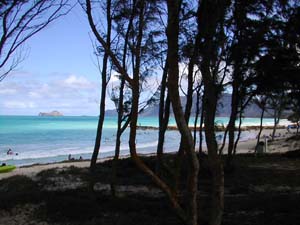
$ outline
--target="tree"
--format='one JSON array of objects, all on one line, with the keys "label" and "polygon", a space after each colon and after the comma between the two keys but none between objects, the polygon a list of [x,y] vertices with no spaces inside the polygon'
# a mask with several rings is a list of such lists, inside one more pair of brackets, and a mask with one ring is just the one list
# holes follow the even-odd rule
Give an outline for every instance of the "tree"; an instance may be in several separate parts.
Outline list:
[{"label": "tree", "polygon": [[[105,115],[105,104],[106,94],[107,84],[110,77],[110,72],[109,74],[107,70],[108,68],[108,58],[109,56],[106,50],[104,53],[102,60],[101,85],[100,108],[100,114],[99,116],[97,130],[95,142],[94,149],[91,160],[90,169],[92,173],[94,173],[99,152],[100,147],[101,145],[102,131]],[[108,48],[110,48],[111,38],[112,23],[111,14],[111,1],[109,0],[107,2],[106,0],[106,5],[102,6],[105,8],[106,12],[106,20],[107,28],[106,26],[107,32],[106,39],[106,43],[108,43]],[[101,53],[101,49],[99,46],[97,49],[98,53],[97,54]]]},{"label": "tree", "polygon": [[278,93],[274,92],[267,97],[269,97],[267,101],[268,107],[268,109],[272,110],[273,114],[274,123],[271,140],[273,141],[275,137],[276,131],[278,126],[284,110],[287,108],[289,101],[289,100],[286,93],[283,91],[280,93]]},{"label": "tree", "polygon": [[163,69],[162,81],[161,82],[160,89],[159,116],[159,132],[158,136],[157,153],[157,163],[156,167],[157,173],[160,173],[161,168],[163,164],[162,160],[163,152],[163,147],[165,135],[167,128],[169,120],[170,112],[170,100],[167,89],[167,85],[168,65],[168,60],[166,59],[165,65]]},{"label": "tree", "polygon": [[252,78],[255,73],[254,67],[255,63],[259,58],[261,53],[261,45],[264,41],[264,37],[267,29],[266,17],[268,17],[268,3],[264,3],[259,1],[234,1],[232,12],[232,16],[229,20],[229,29],[231,34],[228,52],[229,58],[229,63],[232,69],[231,77],[231,87],[232,91],[231,100],[231,112],[229,122],[227,128],[229,136],[228,145],[228,153],[226,163],[226,167],[232,167],[232,157],[238,139],[235,138],[235,132],[236,128],[235,123],[238,118],[238,114],[242,115],[242,112],[245,107],[244,103],[248,103],[255,94],[256,90],[248,80]]},{"label": "tree", "polygon": [[298,112],[293,112],[289,117],[288,115],[288,120],[292,122],[292,123],[296,123],[297,128],[296,133],[298,136],[300,123],[300,117],[299,110],[298,108]]},{"label": "tree", "polygon": [[288,1],[284,2],[275,0],[266,2],[260,1],[234,1],[232,24],[229,29],[233,35],[229,50],[230,62],[233,71],[231,76],[232,96],[231,111],[230,120],[227,129],[229,133],[229,137],[227,165],[231,167],[232,157],[236,144],[234,144],[235,134],[235,122],[239,111],[243,109],[241,102],[250,102],[251,98],[256,95],[269,95],[275,92],[281,92],[289,89],[286,84],[290,82],[286,77],[294,77],[295,71],[292,65],[295,61],[295,42],[300,35],[291,31],[291,27],[295,28],[298,26],[295,22],[295,13],[299,10],[296,1]]},{"label": "tree", "polygon": [[20,0],[21,1],[13,0],[2,1],[0,8],[0,27],[1,31],[0,44],[0,82],[13,70],[22,62],[25,56],[23,47],[27,40],[39,32],[55,20],[67,14],[72,8],[68,4],[69,0],[57,0],[53,1],[43,0],[36,1]]},{"label": "tree", "polygon": [[[182,3],[180,16],[179,21],[179,51],[180,55],[179,62],[183,63],[187,65],[187,74],[182,74],[181,78],[185,75],[187,80],[187,90],[185,94],[186,98],[186,102],[184,110],[184,118],[188,126],[192,109],[193,101],[194,87],[195,79],[197,71],[194,72],[196,65],[198,65],[199,57],[199,35],[195,35],[197,28],[193,25],[196,21],[196,14],[195,9],[197,9],[197,4],[195,7],[192,2],[187,2]],[[183,160],[187,152],[184,147],[189,147],[188,140],[186,139],[186,135],[181,135],[180,144],[177,159],[177,164],[178,170],[177,175],[177,180],[181,180],[181,173],[180,168],[184,167]],[[184,90],[180,87],[182,91]]]},{"label": "tree", "polygon": [[268,8],[268,12],[269,12],[265,18],[266,29],[264,42],[261,43],[261,55],[255,66],[256,74],[253,78],[254,82],[257,87],[257,94],[262,94],[269,97],[267,103],[266,107],[272,109],[269,113],[273,112],[274,120],[274,128],[272,134],[272,139],[274,139],[276,129],[283,111],[287,107],[289,107],[290,101],[289,93],[299,90],[299,65],[300,60],[299,55],[299,50],[297,46],[299,46],[300,30],[299,18],[300,6],[299,1],[295,1],[272,1]]},{"label": "tree", "polygon": [[263,95],[258,95],[253,99],[255,100],[253,100],[256,105],[263,111],[261,111],[260,122],[260,127],[259,132],[257,136],[257,141],[256,145],[257,147],[260,141],[260,137],[263,129],[263,120],[266,109],[266,105],[267,103],[268,97]]},{"label": "tree", "polygon": [[300,93],[299,84],[297,84],[290,96],[291,99],[290,104],[290,108],[292,111],[292,113],[288,116],[288,120],[292,122],[292,123],[296,123],[297,127],[296,133],[298,136],[300,124]]},{"label": "tree", "polygon": [[[273,46],[281,46],[281,40],[277,43],[275,38],[264,30],[270,24],[269,17],[275,13],[267,14],[262,8],[256,15],[248,16],[248,12],[256,11],[254,6],[264,6],[259,0],[247,4],[241,1],[219,0],[215,1],[205,0],[197,1],[197,11],[189,10],[188,3],[196,4],[196,1],[167,0],[167,15],[157,13],[157,9],[164,8],[163,1],[131,0],[133,1],[117,0],[113,1],[115,5],[114,12],[118,12],[113,18],[116,37],[113,45],[105,41],[106,33],[101,33],[94,20],[96,11],[92,12],[94,1],[85,0],[85,8],[89,22],[97,40],[109,57],[113,66],[120,79],[120,84],[112,94],[118,109],[119,131],[130,123],[129,145],[131,157],[138,167],[142,171],[166,194],[177,214],[184,224],[194,225],[198,224],[198,204],[197,200],[199,161],[196,155],[193,137],[188,125],[191,108],[191,102],[194,90],[193,85],[194,79],[193,74],[195,65],[200,68],[203,81],[202,118],[205,122],[205,134],[208,153],[209,170],[212,178],[209,224],[214,225],[221,224],[224,205],[224,177],[223,164],[221,158],[218,154],[218,148],[215,133],[215,118],[218,98],[224,89],[224,78],[232,71],[232,79],[228,84],[235,88],[232,111],[233,116],[231,127],[235,128],[235,121],[239,114],[240,128],[244,109],[254,94],[253,88],[261,88],[262,78],[274,71],[261,59],[266,57],[267,61],[275,62],[273,53],[277,51],[276,58],[280,58],[279,51],[274,50]],[[186,195],[182,198],[164,178],[148,167],[139,156],[136,145],[137,123],[139,112],[143,109],[141,95],[143,88],[143,82],[151,71],[148,67],[157,68],[152,61],[156,51],[156,56],[162,52],[155,48],[156,41],[165,38],[158,27],[162,27],[156,18],[167,18],[167,56],[162,57],[163,77],[160,86],[155,93],[153,99],[144,102],[151,104],[154,99],[160,99],[160,119],[159,144],[157,149],[158,163],[162,155],[164,136],[168,120],[171,103],[184,148],[180,149],[186,156],[186,165],[179,165],[179,169],[187,166],[187,176]],[[179,94],[179,65],[184,60],[189,67],[188,76],[187,103],[183,112]],[[196,19],[197,25],[194,29],[188,30],[189,26],[180,27],[183,23],[187,26],[189,18]],[[261,14],[266,20],[261,24],[251,20]],[[240,133],[234,143],[234,133],[231,132],[233,152],[236,147]],[[255,39],[255,48],[251,47],[253,38],[257,33],[260,37]],[[198,87],[198,112],[200,101],[200,87]],[[129,120],[123,121],[125,110]],[[235,19],[234,25],[230,28],[233,16]],[[261,38],[270,35],[267,41]],[[116,160],[119,153],[116,148]],[[180,203],[185,200],[184,206]],[[236,10],[234,15],[232,9]]]},{"label": "tree", "polygon": [[222,44],[222,35],[224,31],[223,24],[227,9],[231,1],[219,0],[217,1],[199,1],[200,9],[198,15],[198,30],[201,42],[200,51],[200,55],[202,59],[200,64],[200,68],[202,75],[204,87],[204,103],[203,105],[205,113],[205,133],[208,155],[209,168],[212,178],[211,201],[209,220],[209,225],[217,225],[221,224],[224,205],[224,175],[222,162],[218,154],[218,147],[215,134],[215,126],[214,128],[217,102],[221,88],[218,82],[219,76],[219,71],[218,64],[216,64]]},{"label": "tree", "polygon": [[181,9],[181,1],[167,0],[168,14],[167,38],[168,42],[168,56],[167,56],[169,68],[168,87],[169,91],[169,95],[171,102],[177,126],[181,135],[186,141],[186,146],[184,149],[187,155],[188,159],[189,170],[188,179],[188,198],[189,210],[188,223],[192,225],[196,225],[198,222],[197,199],[198,181],[199,163],[195,151],[193,143],[193,138],[182,110],[179,93],[178,81],[179,79],[179,56],[178,54],[179,50],[178,46],[179,26],[179,13]]},{"label": "tree", "polygon": [[[113,3],[109,0],[106,1],[106,6],[104,12],[106,20],[107,26],[107,34],[101,32],[94,21],[96,20],[94,14],[96,8],[95,5],[100,2],[93,2],[86,0],[85,2],[81,2],[81,5],[87,15],[89,24],[94,35],[100,46],[101,45],[104,51],[108,61],[108,57],[113,65],[114,70],[120,74],[121,78],[121,86],[120,90],[119,103],[117,102],[117,98],[114,98],[120,107],[119,106],[118,126],[118,130],[116,142],[116,154],[115,159],[118,158],[119,151],[120,145],[120,138],[122,133],[120,127],[122,118],[119,117],[123,115],[123,91],[126,80],[131,86],[132,80],[127,72],[126,65],[124,65],[124,58],[127,56],[126,51],[123,58],[123,63],[119,59],[117,54],[113,52],[111,40],[115,38],[111,38],[112,20],[111,10],[112,4],[119,4],[119,1]],[[90,168],[92,173],[94,172],[97,158],[99,153],[101,139],[102,127],[104,118],[104,111],[99,118],[98,128],[101,129],[97,131],[97,135],[92,159]],[[114,166],[111,185],[112,189],[112,193],[115,194],[114,181],[114,176],[116,168],[116,162],[114,162]],[[128,44],[129,43],[125,42],[126,49]],[[101,92],[105,95],[103,88]],[[106,86],[106,82],[101,84]],[[102,109],[103,111],[104,103],[103,101]],[[102,75],[102,82],[104,78]],[[104,101],[106,99],[100,99]],[[100,7],[101,10],[101,4]]]}]

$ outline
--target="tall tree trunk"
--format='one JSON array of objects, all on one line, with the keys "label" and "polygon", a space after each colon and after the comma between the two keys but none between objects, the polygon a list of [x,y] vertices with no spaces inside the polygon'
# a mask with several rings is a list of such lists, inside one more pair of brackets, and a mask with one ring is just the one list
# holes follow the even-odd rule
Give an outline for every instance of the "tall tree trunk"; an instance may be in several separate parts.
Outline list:
[{"label": "tall tree trunk", "polygon": [[91,172],[94,173],[95,171],[96,162],[98,157],[99,152],[101,143],[102,131],[105,115],[105,107],[106,87],[106,74],[107,60],[108,56],[109,55],[105,54],[103,60],[102,80],[102,85],[100,107],[100,113],[98,121],[97,131],[94,148],[91,160],[90,167]]},{"label": "tall tree trunk", "polygon": [[[194,81],[193,77],[194,71],[194,66],[199,53],[198,51],[199,41],[199,35],[197,35],[195,40],[193,53],[190,57],[188,67],[188,86],[186,98],[186,102],[184,114],[185,122],[186,120],[187,125],[189,125],[189,121],[191,113],[191,111],[193,103],[193,91],[194,93],[193,86]],[[179,184],[182,176],[183,166],[186,166],[183,162],[186,150],[185,149],[186,146],[188,146],[187,141],[185,138],[185,136],[181,135],[180,145],[176,161],[176,169],[177,167],[176,176],[176,186],[179,187]]]},{"label": "tall tree trunk", "polygon": [[188,225],[189,221],[187,216],[183,209],[180,205],[175,192],[162,180],[155,174],[153,172],[138,156],[136,150],[136,142],[135,144],[136,136],[136,131],[138,115],[139,90],[138,74],[136,70],[137,75],[135,77],[132,88],[132,109],[131,113],[132,119],[130,125],[130,131],[129,142],[130,154],[134,162],[135,162],[139,169],[140,169],[151,178],[156,185],[166,194],[170,201],[177,215],[184,223]]},{"label": "tall tree trunk", "polygon": [[216,87],[210,82],[208,82],[205,78],[205,88],[206,86],[205,95],[205,134],[207,147],[208,151],[208,155],[209,167],[212,178],[211,199],[211,203],[209,219],[209,225],[220,225],[222,220],[223,211],[224,205],[224,175],[222,162],[218,154],[218,148],[215,135],[215,126],[214,126],[216,107],[217,102]]},{"label": "tall tree trunk", "polygon": [[199,88],[198,86],[197,92],[196,107],[195,117],[194,124],[193,138],[194,140],[194,147],[195,149],[197,139],[196,134],[197,136],[197,127],[198,119],[200,112],[200,92],[202,84],[202,82]]},{"label": "tall tree trunk", "polygon": [[[105,116],[105,100],[106,96],[107,80],[107,71],[108,59],[109,55],[108,51],[105,51],[103,59],[102,68],[102,72],[101,76],[102,78],[100,104],[100,112],[97,129],[97,133],[93,152],[90,165],[90,169],[92,173],[94,173],[99,152],[101,144],[102,132],[103,125]],[[107,36],[106,38],[107,48],[110,49],[111,29],[111,19],[110,15],[111,7],[111,0],[107,0],[106,10],[107,24]]]},{"label": "tall tree trunk", "polygon": [[228,126],[227,126],[224,132],[222,144],[218,151],[220,152],[217,154],[222,155],[223,154],[223,150],[225,146],[227,137],[228,130]]},{"label": "tall tree trunk", "polygon": [[260,142],[260,138],[263,128],[263,122],[265,110],[265,106],[263,106],[260,118],[260,126],[259,133],[258,133],[256,146],[258,146],[259,142]]},{"label": "tall tree trunk", "polygon": [[218,147],[215,135],[215,128],[214,124],[218,94],[220,90],[217,84],[217,75],[211,73],[211,66],[215,66],[214,64],[215,60],[214,56],[218,50],[214,44],[214,38],[216,35],[218,25],[222,24],[226,8],[226,1],[224,0],[213,1],[207,0],[199,0],[200,7],[200,11],[198,11],[198,31],[201,35],[201,40],[203,40],[202,46],[206,46],[201,51],[202,59],[200,68],[202,74],[205,91],[204,107],[205,113],[205,134],[208,153],[208,157],[209,167],[212,178],[212,183],[210,199],[211,205],[209,219],[209,225],[221,225],[224,206],[224,176],[223,165],[218,153]]},{"label": "tall tree trunk", "polygon": [[193,147],[193,140],[192,135],[190,131],[182,110],[179,93],[178,81],[179,75],[179,65],[178,67],[179,59],[178,50],[179,22],[179,13],[181,6],[181,1],[175,0],[167,0],[168,14],[167,38],[168,42],[168,55],[169,71],[168,84],[169,94],[175,117],[175,118],[179,131],[186,141],[187,146],[185,148],[187,155],[189,163],[188,188],[188,199],[189,217],[190,225],[197,225],[198,221],[197,201],[198,179],[199,163],[195,151]]},{"label": "tall tree trunk", "polygon": [[[117,170],[117,164],[119,157],[120,153],[121,137],[123,133],[127,127],[131,119],[131,117],[127,119],[127,120],[123,126],[122,125],[123,120],[124,108],[123,102],[124,98],[125,76],[121,76],[121,80],[119,93],[118,106],[118,121],[116,138],[115,147],[115,153],[112,165],[112,170],[111,185],[110,183],[111,188],[111,192],[112,196],[116,196],[116,190]],[[130,33],[132,30],[133,19],[134,19],[136,9],[135,7],[135,3],[134,1],[131,11],[131,13],[124,40],[124,45],[122,61],[122,66],[126,71],[126,63],[128,47],[128,42]]]},{"label": "tall tree trunk", "polygon": [[158,137],[157,154],[157,158],[156,169],[157,173],[160,173],[160,171],[162,163],[163,149],[165,134],[168,125],[170,109],[170,101],[168,96],[168,94],[166,100],[165,97],[167,81],[168,67],[167,58],[165,64],[162,78],[160,94],[159,113],[159,132]]},{"label": "tall tree trunk", "polygon": [[123,131],[122,131],[123,111],[123,106],[124,92],[125,80],[123,76],[121,77],[121,81],[119,93],[118,112],[117,132],[116,136],[115,149],[115,154],[113,159],[112,168],[112,174],[110,188],[111,186],[111,192],[112,196],[116,196],[116,190],[117,170],[117,162],[119,158],[120,152],[121,138]]},{"label": "tall tree trunk", "polygon": [[277,128],[278,125],[280,120],[281,114],[281,110],[276,111],[278,110],[276,109],[275,108],[274,117],[274,124],[272,134],[272,141],[274,140]]},{"label": "tall tree trunk", "polygon": [[[139,97],[139,80],[141,53],[141,45],[143,30],[144,22],[143,18],[144,14],[144,10],[140,8],[139,21],[139,32],[137,40],[137,43],[135,51],[135,59],[136,57],[135,65],[133,73],[133,80],[131,88],[132,88],[132,98],[131,117],[129,141],[130,154],[133,160],[139,168],[153,180],[155,184],[163,190],[167,195],[174,209],[181,220],[186,224],[188,224],[188,218],[179,203],[175,192],[173,192],[171,188],[164,182],[155,174],[153,172],[138,156],[136,150],[136,142],[135,144],[136,136],[136,131],[138,115]],[[140,5],[142,7],[144,7],[145,1],[141,0]]]},{"label": "tall tree trunk", "polygon": [[235,141],[233,151],[233,155],[237,154],[236,153],[237,145],[239,141],[241,134],[242,129],[241,131],[242,119],[243,111],[244,110],[240,109],[239,116],[239,121],[238,132],[237,137]]},{"label": "tall tree trunk", "polygon": [[232,155],[234,147],[235,133],[235,122],[237,117],[238,105],[238,81],[235,77],[232,84],[231,109],[230,119],[228,125],[228,133],[229,137],[228,144],[228,152],[226,160],[226,167],[230,168],[232,165],[231,166],[232,159]]},{"label": "tall tree trunk", "polygon": [[201,115],[200,120],[199,135],[199,153],[202,153],[203,151],[202,145],[203,141],[203,130],[204,116],[205,118],[204,111],[204,93],[202,97]]},{"label": "tall tree trunk", "polygon": [[165,137],[165,135],[168,125],[169,121],[170,109],[170,99],[168,95],[167,96],[165,103],[165,114],[162,123],[159,128],[159,134],[157,150],[157,163],[156,168],[158,173],[160,173],[160,169],[163,164],[162,158],[163,156],[163,149]]}]

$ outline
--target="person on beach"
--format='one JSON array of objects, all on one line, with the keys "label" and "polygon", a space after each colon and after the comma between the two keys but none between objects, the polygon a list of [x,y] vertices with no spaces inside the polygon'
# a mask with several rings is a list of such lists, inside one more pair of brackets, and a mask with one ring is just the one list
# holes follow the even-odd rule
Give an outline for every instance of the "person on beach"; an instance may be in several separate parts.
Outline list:
[{"label": "person on beach", "polygon": [[260,141],[255,148],[255,155],[259,154],[263,154],[264,152],[264,147],[265,143],[262,141]]},{"label": "person on beach", "polygon": [[68,160],[71,161],[76,159],[74,158],[72,158],[71,154],[68,155]]},{"label": "person on beach", "polygon": [[288,125],[287,128],[288,133],[292,133],[290,131],[291,125]]}]

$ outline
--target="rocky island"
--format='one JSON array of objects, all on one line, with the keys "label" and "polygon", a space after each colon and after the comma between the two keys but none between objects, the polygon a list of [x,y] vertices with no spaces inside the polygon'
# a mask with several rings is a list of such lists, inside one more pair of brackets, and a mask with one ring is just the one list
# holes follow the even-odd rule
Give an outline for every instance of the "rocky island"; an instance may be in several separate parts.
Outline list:
[{"label": "rocky island", "polygon": [[37,115],[42,116],[63,116],[63,114],[58,111],[53,111],[51,112],[41,112]]}]

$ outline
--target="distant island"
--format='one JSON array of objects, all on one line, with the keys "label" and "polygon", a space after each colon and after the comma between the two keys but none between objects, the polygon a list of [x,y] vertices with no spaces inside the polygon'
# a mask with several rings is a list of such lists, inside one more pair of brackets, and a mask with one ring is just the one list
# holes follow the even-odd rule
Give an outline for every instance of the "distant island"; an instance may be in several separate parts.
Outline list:
[{"label": "distant island", "polygon": [[51,112],[41,112],[37,115],[42,116],[63,116],[63,114],[58,111],[53,111]]}]

